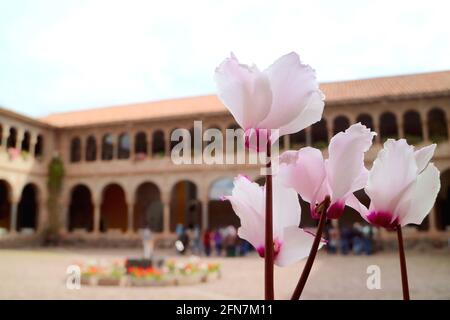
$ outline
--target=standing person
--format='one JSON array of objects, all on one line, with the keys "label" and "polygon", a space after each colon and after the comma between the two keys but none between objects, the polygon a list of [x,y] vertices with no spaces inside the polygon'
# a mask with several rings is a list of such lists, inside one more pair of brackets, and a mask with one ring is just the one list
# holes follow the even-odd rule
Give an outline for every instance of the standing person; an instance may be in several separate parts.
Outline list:
[{"label": "standing person", "polygon": [[142,232],[142,237],[144,252],[144,259],[148,259],[147,260],[151,259],[153,252],[154,247],[153,234],[148,226],[149,225],[147,225]]},{"label": "standing person", "polygon": [[217,256],[221,256],[222,252],[222,242],[223,238],[222,237],[222,233],[220,229],[216,229],[216,230],[214,233],[214,242],[217,255]]},{"label": "standing person", "polygon": [[208,229],[204,231],[203,238],[203,245],[204,251],[206,256],[209,257],[211,253],[211,241],[212,241],[211,237],[212,235],[210,230]]},{"label": "standing person", "polygon": [[226,253],[227,257],[232,257],[236,256],[237,235],[236,228],[235,230],[234,226],[231,225],[227,227],[227,231],[225,239]]}]

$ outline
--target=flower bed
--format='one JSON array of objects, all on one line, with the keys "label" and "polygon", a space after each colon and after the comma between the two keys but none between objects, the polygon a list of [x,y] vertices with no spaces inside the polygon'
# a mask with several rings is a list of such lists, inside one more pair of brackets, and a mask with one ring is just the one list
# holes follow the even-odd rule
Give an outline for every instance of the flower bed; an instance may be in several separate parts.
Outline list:
[{"label": "flower bed", "polygon": [[114,261],[112,264],[104,261],[91,261],[86,264],[79,264],[82,270],[81,277],[81,285],[88,285],[111,286],[135,286],[139,287],[154,286],[164,286],[189,285],[216,280],[220,278],[221,274],[220,269],[220,264],[202,261],[197,258],[193,258],[186,261],[180,261],[176,259],[171,259],[164,263],[159,268],[134,266],[126,268],[126,261]]}]

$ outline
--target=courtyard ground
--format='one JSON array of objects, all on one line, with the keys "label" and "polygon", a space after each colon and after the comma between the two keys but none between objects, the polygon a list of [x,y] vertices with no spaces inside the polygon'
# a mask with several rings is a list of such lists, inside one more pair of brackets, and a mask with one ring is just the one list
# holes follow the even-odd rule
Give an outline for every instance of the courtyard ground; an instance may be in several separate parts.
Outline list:
[{"label": "courtyard ground", "polygon": [[[67,266],[76,262],[96,258],[115,259],[113,258],[137,257],[142,253],[138,250],[112,249],[57,249],[0,250],[0,299],[236,299],[261,299],[263,295],[263,260],[254,255],[241,258],[209,258],[222,264],[222,278],[216,281],[187,286],[142,288],[130,287],[94,287],[82,286],[80,290],[68,290],[65,284]],[[370,256],[353,256],[329,255],[321,251],[316,261],[302,297],[304,299],[398,299],[402,298],[398,258],[395,252],[377,254]],[[450,299],[450,250],[424,252],[407,252],[407,257],[411,296],[414,299]],[[276,298],[288,299],[295,286],[304,262],[285,268],[275,268],[276,286]],[[368,276],[367,269],[371,265],[380,266],[381,276],[381,290],[369,290],[366,285]],[[171,252],[163,252],[166,256],[170,256]]]}]

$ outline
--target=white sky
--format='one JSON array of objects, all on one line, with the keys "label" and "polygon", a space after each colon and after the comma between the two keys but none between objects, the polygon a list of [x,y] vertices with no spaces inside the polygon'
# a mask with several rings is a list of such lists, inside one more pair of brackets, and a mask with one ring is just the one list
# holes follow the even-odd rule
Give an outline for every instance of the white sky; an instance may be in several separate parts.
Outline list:
[{"label": "white sky", "polygon": [[304,62],[312,65],[317,71],[319,81],[326,81],[450,69],[450,1],[361,1],[275,1],[191,0],[187,1],[113,0],[0,0],[0,105],[32,116],[43,115],[53,112],[210,93],[216,92],[213,77],[214,68],[232,51],[245,63],[255,63],[262,69],[282,54],[297,50]]}]

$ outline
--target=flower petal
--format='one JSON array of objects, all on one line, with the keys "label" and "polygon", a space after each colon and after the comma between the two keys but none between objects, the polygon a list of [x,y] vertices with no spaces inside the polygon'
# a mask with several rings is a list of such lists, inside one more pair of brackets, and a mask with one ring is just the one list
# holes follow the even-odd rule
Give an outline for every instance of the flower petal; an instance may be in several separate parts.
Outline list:
[{"label": "flower petal", "polygon": [[244,176],[239,176],[235,178],[233,191],[231,196],[224,197],[230,201],[234,211],[240,219],[241,226],[238,230],[239,237],[247,240],[256,248],[263,246],[265,237],[264,232],[265,219],[264,214],[265,203],[264,200],[264,189]]},{"label": "flower petal", "polygon": [[405,194],[400,203],[397,213],[401,226],[412,224],[420,225],[425,217],[427,216],[433,207],[438,193],[440,189],[440,172],[431,162],[427,167],[418,177],[416,182],[411,189],[412,192],[405,193]]},{"label": "flower petal", "polygon": [[326,98],[321,91],[317,90],[310,93],[309,99],[306,108],[293,120],[289,123],[281,127],[279,135],[281,136],[298,132],[311,125],[321,120],[325,104],[324,99]]},{"label": "flower petal", "polygon": [[266,117],[270,110],[272,102],[272,94],[268,77],[265,73],[261,72],[254,66],[250,67],[239,63],[233,53],[230,58],[226,58],[216,69],[215,74],[215,79],[218,89],[218,96],[229,110],[239,125],[244,129],[252,128]]},{"label": "flower petal", "polygon": [[319,86],[316,79],[315,72],[310,66],[301,63],[299,56],[293,52],[292,53],[282,56],[263,72],[268,76],[272,93],[272,105],[268,116],[257,126],[269,129],[280,128],[290,123],[300,115],[304,110],[309,102],[311,93],[319,90]]},{"label": "flower petal", "polygon": [[415,156],[418,169],[418,173],[422,172],[426,167],[432,158],[435,151],[436,145],[437,144],[434,144],[427,146],[415,151]]},{"label": "flower petal", "polygon": [[298,196],[295,190],[290,188],[286,188],[277,177],[273,177],[273,222],[274,238],[282,234],[284,228],[290,226],[299,226],[301,217],[301,208]]},{"label": "flower petal", "polygon": [[278,174],[281,183],[287,187],[294,188],[297,193],[306,201],[315,206],[315,201],[319,192],[323,188],[323,184],[326,176],[324,161],[321,151],[317,149],[309,147],[305,147],[297,151],[289,151],[282,153],[279,159],[280,164]]},{"label": "flower petal", "polygon": [[385,143],[383,148],[378,154],[369,173],[368,182],[365,191],[371,200],[370,210],[379,211],[385,211],[394,213],[395,209],[399,203],[403,194],[414,182],[417,176],[417,167],[413,147],[408,145],[404,139],[398,140],[388,139]]},{"label": "flower petal", "polygon": [[328,182],[332,191],[332,202],[342,199],[350,193],[357,191],[353,188],[362,188],[365,184],[364,178],[367,178],[366,171],[364,164],[364,153],[371,147],[373,138],[376,134],[362,124],[358,123],[351,126],[346,130],[337,134],[331,139],[329,147],[329,158],[327,162],[327,176]]},{"label": "flower petal", "polygon": [[[312,245],[314,240],[314,236],[310,233],[306,232],[302,229],[295,226],[291,226],[284,229],[283,238],[281,247],[280,251],[276,257],[274,263],[279,266],[283,267],[289,265],[298,261],[308,256]],[[325,242],[321,241],[319,248],[323,246]]]}]

